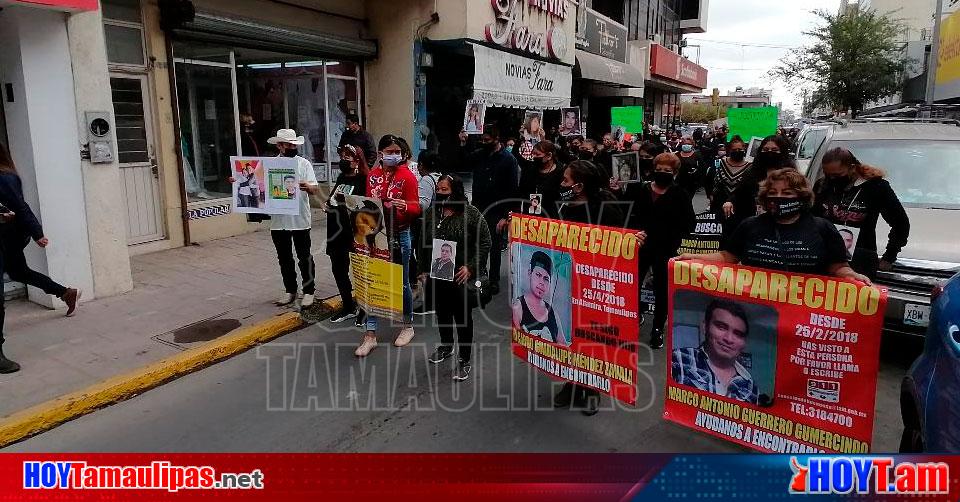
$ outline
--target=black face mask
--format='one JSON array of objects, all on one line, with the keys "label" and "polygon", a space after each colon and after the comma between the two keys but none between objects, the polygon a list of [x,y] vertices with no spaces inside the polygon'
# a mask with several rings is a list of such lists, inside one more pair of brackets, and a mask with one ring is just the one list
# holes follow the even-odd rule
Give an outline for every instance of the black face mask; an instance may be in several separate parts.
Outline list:
[{"label": "black face mask", "polygon": [[728,152],[728,157],[732,160],[736,162],[740,162],[744,160],[746,156],[746,152],[739,150],[736,150]]},{"label": "black face mask", "polygon": [[283,156],[285,157],[292,158],[297,156],[298,154],[298,149],[294,149],[290,148],[292,149],[287,149],[283,152]]},{"label": "black face mask", "polygon": [[485,142],[481,142],[480,144],[482,149],[487,152],[493,152],[496,148],[496,142],[491,142],[487,143]]},{"label": "black face mask", "polygon": [[786,219],[798,215],[806,209],[806,205],[799,198],[791,197],[768,197],[769,208],[771,215],[779,219]]},{"label": "black face mask", "polygon": [[641,173],[645,173],[650,172],[653,168],[653,159],[641,158],[640,157],[638,166]]},{"label": "black face mask", "polygon": [[352,163],[348,160],[339,160],[339,168],[342,173],[349,174],[355,172]]},{"label": "black face mask", "polygon": [[566,187],[561,184],[560,189],[558,196],[561,201],[571,201],[576,199],[577,195],[574,186]]},{"label": "black face mask", "polygon": [[588,151],[580,151],[578,156],[579,160],[590,161],[594,160],[594,154]]},{"label": "black face mask", "polygon": [[755,158],[754,164],[764,168],[770,169],[777,168],[783,165],[784,157],[782,153],[776,152],[764,152],[760,151]]},{"label": "black face mask", "polygon": [[672,173],[665,172],[661,171],[656,171],[652,173],[652,181],[659,186],[663,187],[667,187],[671,186],[674,182],[674,177]]},{"label": "black face mask", "polygon": [[832,187],[841,189],[845,188],[849,185],[850,181],[850,176],[833,176],[827,178],[827,183]]},{"label": "black face mask", "polygon": [[539,168],[543,168],[546,164],[545,159],[544,157],[533,157],[531,161],[533,165],[539,169]]}]

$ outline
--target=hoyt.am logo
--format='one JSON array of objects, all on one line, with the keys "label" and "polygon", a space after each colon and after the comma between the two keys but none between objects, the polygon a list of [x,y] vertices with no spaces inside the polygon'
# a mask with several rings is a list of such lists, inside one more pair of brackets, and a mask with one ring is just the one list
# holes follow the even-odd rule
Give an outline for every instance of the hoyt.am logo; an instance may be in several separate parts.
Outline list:
[{"label": "hoyt.am logo", "polygon": [[793,474],[789,488],[790,493],[807,494],[889,494],[893,495],[910,494],[949,494],[950,472],[949,465],[941,462],[916,463],[912,462],[897,462],[893,457],[809,457],[802,463],[795,457],[791,457],[791,467]]}]

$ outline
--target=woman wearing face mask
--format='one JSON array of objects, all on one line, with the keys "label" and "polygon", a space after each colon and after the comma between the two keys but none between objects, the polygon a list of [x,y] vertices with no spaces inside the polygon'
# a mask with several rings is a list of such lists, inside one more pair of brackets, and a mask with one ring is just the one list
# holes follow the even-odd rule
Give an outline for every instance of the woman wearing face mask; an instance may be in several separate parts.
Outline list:
[{"label": "woman wearing face mask", "polygon": [[[859,229],[851,264],[854,269],[872,279],[876,277],[878,270],[890,271],[901,249],[907,244],[910,228],[909,218],[901,203],[881,170],[861,163],[849,150],[837,148],[826,152],[822,162],[824,177],[815,185],[816,200],[814,211],[838,226],[843,227]],[[878,258],[876,231],[877,223],[881,215],[891,229],[888,235],[886,251]]]},{"label": "woman wearing face mask", "polygon": [[455,175],[445,175],[438,181],[435,206],[424,214],[421,256],[431,257],[433,247],[439,240],[455,242],[454,268],[456,272],[452,281],[429,278],[430,260],[420,260],[420,273],[423,280],[428,281],[435,300],[435,313],[441,343],[428,359],[430,363],[439,364],[454,354],[454,328],[457,334],[457,363],[453,376],[454,381],[467,380],[472,369],[471,358],[473,334],[473,311],[480,303],[475,290],[467,285],[486,275],[487,257],[490,251],[491,241],[488,224],[478,209],[468,203],[462,180]]},{"label": "woman wearing face mask", "polygon": [[676,179],[678,185],[686,191],[691,199],[699,191],[706,168],[701,152],[697,149],[695,140],[690,135],[683,138],[678,156],[681,164]]},{"label": "woman wearing face mask", "polygon": [[681,161],[675,154],[665,153],[655,157],[651,183],[628,184],[619,200],[631,203],[629,228],[645,232],[646,240],[640,251],[637,284],[641,286],[648,272],[653,273],[653,284],[656,302],[650,346],[655,349],[663,348],[663,330],[668,314],[667,293],[667,262],[675,256],[683,238],[693,230],[696,223],[694,208],[690,197],[675,181],[681,167]]},{"label": "woman wearing face mask", "polygon": [[725,234],[731,232],[740,222],[749,217],[756,215],[757,211],[755,199],[756,191],[751,162],[746,161],[747,144],[738,136],[734,136],[727,146],[727,157],[720,160],[713,172],[712,180],[707,184],[707,194],[710,200],[710,210],[718,215],[723,222]]},{"label": "woman wearing face mask", "polygon": [[684,254],[680,259],[724,262],[783,271],[848,278],[871,284],[869,278],[854,271],[847,262],[844,242],[834,225],[825,219],[812,215],[810,209],[813,204],[813,193],[805,177],[794,169],[781,169],[771,173],[760,187],[759,200],[766,212],[744,220],[722,244],[723,251],[706,255]]},{"label": "woman wearing face mask", "polygon": [[[584,161],[573,161],[564,170],[560,190],[560,208],[558,214],[560,220],[621,228],[629,228],[627,218],[628,213],[620,209],[625,205],[604,187],[608,185],[606,175],[592,163]],[[554,397],[554,407],[568,407],[572,404],[581,409],[584,414],[590,416],[596,414],[599,408],[600,393],[593,389],[567,382]],[[638,246],[643,246],[646,235],[643,231],[637,234]]]},{"label": "woman wearing face mask", "polygon": [[327,214],[327,247],[326,252],[330,259],[332,272],[342,300],[342,308],[331,319],[335,324],[358,316],[359,312],[352,295],[352,285],[349,272],[350,260],[349,255],[353,248],[353,238],[351,227],[350,214],[346,206],[345,195],[366,195],[367,191],[368,167],[363,152],[358,148],[348,144],[343,147],[340,152],[341,159],[339,163],[340,173],[337,178],[329,200],[324,209]]},{"label": "woman wearing face mask", "polygon": [[[412,326],[413,304],[413,294],[410,284],[409,267],[412,245],[410,225],[421,213],[417,178],[407,166],[412,155],[406,143],[403,139],[393,135],[384,135],[378,145],[380,164],[372,170],[369,178],[367,196],[381,200],[387,221],[391,243],[399,249],[399,261],[394,257],[403,267],[403,321],[405,325],[394,341],[394,345],[398,347],[407,346],[415,334]],[[369,315],[366,320],[366,332],[362,342],[355,353],[358,357],[366,357],[377,345],[378,318]]]},{"label": "woman wearing face mask", "polygon": [[541,195],[540,202],[544,217],[552,218],[556,216],[559,187],[563,177],[563,169],[558,163],[558,147],[553,143],[546,140],[537,144],[533,149],[531,163],[523,168],[519,181],[516,199],[520,201],[520,206],[515,210],[526,215],[529,211],[529,202],[532,196],[537,194]]}]

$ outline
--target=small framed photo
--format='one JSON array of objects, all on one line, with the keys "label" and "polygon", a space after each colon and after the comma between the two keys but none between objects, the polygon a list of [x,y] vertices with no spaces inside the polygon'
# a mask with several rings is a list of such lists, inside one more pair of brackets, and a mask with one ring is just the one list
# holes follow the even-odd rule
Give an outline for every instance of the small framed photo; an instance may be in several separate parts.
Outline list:
[{"label": "small framed photo", "polygon": [[543,202],[543,198],[542,194],[535,194],[529,194],[529,202],[527,206],[526,214],[537,215],[543,215],[543,210],[542,204]]},{"label": "small framed photo", "polygon": [[439,239],[433,239],[432,258],[430,269],[430,277],[439,280],[449,281],[453,282],[456,271],[457,242]]},{"label": "small framed photo", "polygon": [[486,106],[484,102],[475,100],[469,100],[466,105],[464,117],[463,130],[469,135],[478,135],[483,134]]},{"label": "small framed photo", "polygon": [[639,152],[627,152],[613,155],[612,160],[613,175],[619,182],[640,182],[639,163]]},{"label": "small framed photo", "polygon": [[583,136],[583,129],[581,119],[581,111],[580,107],[561,108],[561,125],[559,130],[562,136]]}]

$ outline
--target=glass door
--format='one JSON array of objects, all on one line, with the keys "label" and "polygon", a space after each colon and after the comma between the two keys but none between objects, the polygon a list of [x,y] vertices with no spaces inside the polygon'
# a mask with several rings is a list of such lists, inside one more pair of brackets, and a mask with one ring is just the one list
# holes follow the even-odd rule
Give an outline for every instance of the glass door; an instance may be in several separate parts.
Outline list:
[{"label": "glass door", "polygon": [[231,197],[231,188],[227,179],[230,175],[229,156],[238,155],[238,123],[235,68],[231,51],[229,63],[182,59],[175,59],[178,107],[180,117],[181,147],[183,154],[185,189],[190,203]]}]

